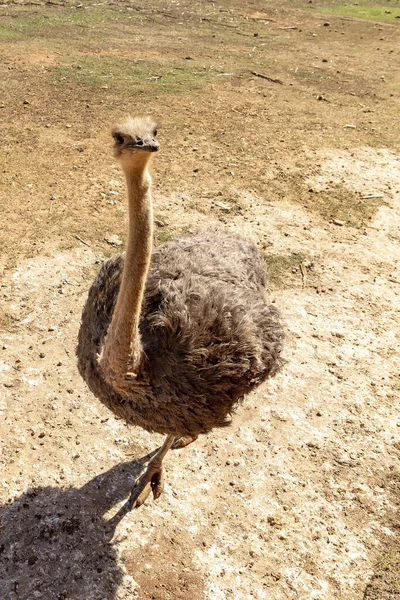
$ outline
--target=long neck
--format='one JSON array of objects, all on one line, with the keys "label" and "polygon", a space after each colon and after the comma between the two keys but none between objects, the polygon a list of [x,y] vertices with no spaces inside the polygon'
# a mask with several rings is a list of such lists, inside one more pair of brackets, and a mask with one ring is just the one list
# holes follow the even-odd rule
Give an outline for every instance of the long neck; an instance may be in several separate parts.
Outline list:
[{"label": "long neck", "polygon": [[142,351],[139,330],[139,324],[145,286],[152,253],[153,227],[152,205],[150,188],[151,184],[151,178],[146,168],[135,170],[125,169],[129,203],[129,233],[121,284],[112,319],[108,330],[100,363],[104,375],[107,381],[116,388],[123,389],[125,381],[135,377],[138,373]]}]

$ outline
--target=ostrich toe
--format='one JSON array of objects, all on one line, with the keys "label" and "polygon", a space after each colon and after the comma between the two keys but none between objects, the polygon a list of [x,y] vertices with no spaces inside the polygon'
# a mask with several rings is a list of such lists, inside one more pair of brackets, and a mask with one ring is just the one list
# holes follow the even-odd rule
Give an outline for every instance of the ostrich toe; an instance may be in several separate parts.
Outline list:
[{"label": "ostrich toe", "polygon": [[168,435],[164,443],[161,448],[159,448],[155,455],[148,465],[146,471],[139,477],[128,501],[128,509],[132,509],[141,506],[146,500],[152,491],[153,496],[156,500],[161,494],[164,487],[164,481],[162,463],[163,459],[168,451],[171,447],[175,439],[173,435]]},{"label": "ostrich toe", "polygon": [[154,499],[157,499],[163,491],[164,487],[164,477],[162,465],[150,464],[145,472],[138,478],[129,498],[128,505],[129,510],[142,506],[152,491]]},{"label": "ostrich toe", "polygon": [[176,437],[171,447],[172,450],[179,449],[181,449],[187,446],[193,442],[196,441],[198,436],[179,436],[181,437]]}]

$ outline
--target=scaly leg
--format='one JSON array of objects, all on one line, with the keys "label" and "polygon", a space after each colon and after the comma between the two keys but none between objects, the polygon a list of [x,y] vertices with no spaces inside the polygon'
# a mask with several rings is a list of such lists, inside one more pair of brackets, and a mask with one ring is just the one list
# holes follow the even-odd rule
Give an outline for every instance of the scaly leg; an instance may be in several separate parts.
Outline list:
[{"label": "scaly leg", "polygon": [[184,448],[193,442],[197,440],[198,436],[181,436],[175,438],[173,443],[171,447],[172,450]]},{"label": "scaly leg", "polygon": [[163,490],[163,474],[162,461],[167,452],[171,447],[175,438],[173,435],[168,435],[162,447],[157,452],[154,457],[150,461],[146,470],[138,479],[131,493],[128,503],[128,507],[130,510],[142,505],[152,491],[155,499],[157,499],[161,494]]}]

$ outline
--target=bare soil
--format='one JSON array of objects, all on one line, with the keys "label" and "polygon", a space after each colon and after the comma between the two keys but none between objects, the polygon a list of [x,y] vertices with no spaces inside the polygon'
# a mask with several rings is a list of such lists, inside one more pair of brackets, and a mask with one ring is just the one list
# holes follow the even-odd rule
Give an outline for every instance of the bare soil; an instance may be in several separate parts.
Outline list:
[{"label": "bare soil", "polygon": [[[0,6],[1,215],[0,314],[0,599],[176,600],[392,600],[400,598],[399,555],[399,440],[400,145],[398,121],[400,98],[399,1],[346,3],[342,2],[171,1],[54,2],[3,2]],[[270,276],[270,299],[282,310],[287,330],[285,371],[245,400],[230,429],[218,431],[166,457],[166,493],[127,515],[123,506],[147,456],[163,440],[114,418],[89,392],[78,376],[74,355],[81,310],[90,284],[103,259],[121,250],[126,239],[127,213],[123,177],[111,158],[110,127],[125,114],[149,113],[159,119],[161,150],[154,161],[154,195],[158,244],[183,232],[219,225],[254,239],[264,253]]]}]

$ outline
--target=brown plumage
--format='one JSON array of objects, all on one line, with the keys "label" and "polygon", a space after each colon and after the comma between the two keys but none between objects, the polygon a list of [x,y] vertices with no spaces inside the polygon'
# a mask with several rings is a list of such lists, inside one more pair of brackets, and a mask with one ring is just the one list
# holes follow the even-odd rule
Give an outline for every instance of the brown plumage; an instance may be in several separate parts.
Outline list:
[{"label": "brown plumage", "polygon": [[157,149],[153,123],[148,119],[134,119],[114,130],[115,152],[125,171],[129,193],[130,231],[126,257],[119,256],[105,262],[92,286],[83,312],[77,351],[79,371],[93,393],[118,416],[147,430],[169,435],[167,440],[132,494],[131,504],[139,505],[144,501],[152,487],[156,498],[161,491],[161,461],[169,447],[181,447],[188,442],[174,443],[174,437],[186,436],[189,443],[199,435],[229,424],[231,415],[241,398],[280,369],[283,332],[277,309],[265,301],[266,283],[263,261],[254,244],[225,231],[213,230],[181,238],[151,250],[152,221],[150,189],[151,181],[146,167],[151,152]]}]

